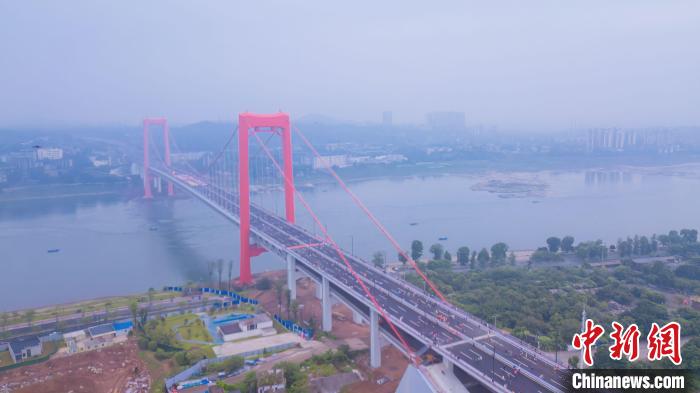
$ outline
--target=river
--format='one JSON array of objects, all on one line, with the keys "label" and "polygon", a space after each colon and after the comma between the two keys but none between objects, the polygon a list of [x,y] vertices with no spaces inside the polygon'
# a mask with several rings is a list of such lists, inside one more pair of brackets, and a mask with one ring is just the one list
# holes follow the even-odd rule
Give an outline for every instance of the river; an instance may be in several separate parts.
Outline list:
[{"label": "river", "polygon": [[[491,173],[476,175],[454,175],[356,181],[350,186],[407,249],[412,239],[422,239],[426,249],[440,237],[448,237],[441,242],[453,255],[459,246],[466,245],[474,250],[503,240],[513,249],[531,249],[543,245],[547,236],[573,235],[577,241],[601,239],[610,243],[626,235],[659,233],[685,227],[697,228],[700,220],[700,184],[699,166],[642,169],[636,168],[602,171],[514,173]],[[0,312],[103,296],[143,292],[149,288],[207,278],[206,262],[217,258],[238,260],[238,229],[198,201],[184,197],[150,201],[113,195],[9,201],[0,204]],[[368,258],[376,251],[383,251],[392,261],[397,253],[339,187],[323,185],[302,192],[341,247]],[[264,254],[253,261],[254,272],[282,268],[283,264],[271,255]],[[281,209],[281,203],[261,194],[253,198],[273,210]],[[298,202],[298,221],[311,229],[309,216]],[[234,261],[234,277],[239,266]]]}]

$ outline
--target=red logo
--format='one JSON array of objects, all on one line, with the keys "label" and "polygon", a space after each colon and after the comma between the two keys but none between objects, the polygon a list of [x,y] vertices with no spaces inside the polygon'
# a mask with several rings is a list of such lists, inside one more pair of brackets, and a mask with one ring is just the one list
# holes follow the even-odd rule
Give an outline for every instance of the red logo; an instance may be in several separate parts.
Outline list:
[{"label": "red logo", "polygon": [[584,331],[575,335],[572,340],[572,346],[576,349],[584,349],[584,361],[586,365],[591,366],[593,365],[593,361],[591,348],[604,332],[605,331],[603,327],[594,323],[591,319],[587,319],[585,323],[585,327]]},{"label": "red logo", "polygon": [[612,322],[612,326],[614,330],[610,335],[614,342],[609,349],[611,359],[617,360],[621,360],[623,355],[626,355],[629,361],[635,361],[639,356],[639,342],[640,332],[638,327],[636,324],[632,324],[625,330],[622,325],[617,322]]},{"label": "red logo", "polygon": [[647,338],[648,346],[648,352],[647,356],[650,361],[660,360],[666,357],[670,359],[675,365],[681,365],[682,359],[680,349],[680,332],[681,328],[679,323],[675,322],[671,322],[660,328],[657,323],[653,323]]}]

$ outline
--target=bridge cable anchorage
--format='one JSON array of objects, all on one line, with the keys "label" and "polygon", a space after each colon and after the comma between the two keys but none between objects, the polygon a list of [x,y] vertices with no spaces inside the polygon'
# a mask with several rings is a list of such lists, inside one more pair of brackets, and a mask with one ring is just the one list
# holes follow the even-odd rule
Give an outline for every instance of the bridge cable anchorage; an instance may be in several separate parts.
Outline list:
[{"label": "bridge cable anchorage", "polygon": [[437,296],[444,302],[449,304],[443,294],[439,291],[435,285],[420,269],[417,264],[413,259],[398,243],[395,239],[360,199],[351,191],[347,185],[322,157],[309,141],[297,127],[292,128],[301,138],[313,153],[319,160],[326,171],[333,176],[343,189],[364,212],[375,225],[392,244],[396,251],[409,261],[414,269],[419,275],[430,287]]},{"label": "bridge cable anchorage", "polygon": [[[343,261],[349,271],[368,297],[369,297],[374,306],[380,313],[386,322],[387,322],[394,333],[400,340],[409,357],[414,364],[418,365],[418,359],[415,354],[402,335],[388,317],[385,311],[381,306],[355,271],[335,241],[330,236],[318,217],[300,193],[294,188],[294,192],[307,211],[323,232],[336,252]],[[276,168],[284,178],[285,182],[289,183],[291,181],[284,176],[284,172],[279,164],[274,158],[268,148],[262,144],[262,140],[255,132],[253,135],[261,146]]]}]

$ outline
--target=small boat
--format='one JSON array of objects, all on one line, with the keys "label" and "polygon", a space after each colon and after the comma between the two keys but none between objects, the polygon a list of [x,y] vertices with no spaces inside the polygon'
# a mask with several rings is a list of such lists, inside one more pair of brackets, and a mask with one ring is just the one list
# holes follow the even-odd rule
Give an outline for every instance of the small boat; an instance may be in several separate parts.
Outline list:
[{"label": "small boat", "polygon": [[152,226],[148,229],[151,231],[157,231],[158,229],[158,227],[156,226]]},{"label": "small boat", "polygon": [[50,249],[46,251],[49,253],[56,253],[60,251],[60,249]]},{"label": "small boat", "polygon": [[437,239],[441,241],[448,240],[448,237],[446,236],[441,236],[443,237],[440,237]]},{"label": "small boat", "polygon": [[413,226],[419,225],[418,224],[418,222],[412,222],[408,225]]}]

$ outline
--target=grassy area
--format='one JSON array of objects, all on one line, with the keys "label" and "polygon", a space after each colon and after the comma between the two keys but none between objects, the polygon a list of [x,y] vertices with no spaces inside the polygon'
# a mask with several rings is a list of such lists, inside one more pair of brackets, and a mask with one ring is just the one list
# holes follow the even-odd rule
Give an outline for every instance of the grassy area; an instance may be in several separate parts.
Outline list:
[{"label": "grassy area", "polygon": [[0,367],[8,366],[9,365],[14,364],[14,363],[9,352],[10,351],[1,351],[0,354]]},{"label": "grassy area", "polygon": [[[135,301],[140,304],[145,304],[149,302],[148,293],[144,293],[130,296],[123,296],[109,297],[67,304],[43,307],[32,309],[34,313],[32,320],[35,321],[67,316],[98,311],[103,312],[107,309],[112,310],[128,306]],[[27,310],[20,310],[8,313],[7,325],[27,322]],[[154,302],[173,298],[177,297],[177,293],[171,292],[156,291],[152,293],[152,299]]]},{"label": "grassy area", "polygon": [[190,323],[187,325],[183,325],[177,328],[178,333],[186,340],[194,340],[201,341],[212,342],[211,336],[206,328],[202,325],[198,323]]},{"label": "grassy area", "polygon": [[200,321],[199,317],[192,313],[186,313],[188,314],[176,315],[170,316],[165,319],[165,326],[169,329],[173,330],[182,325],[189,324],[193,324],[193,321],[196,322]]}]

